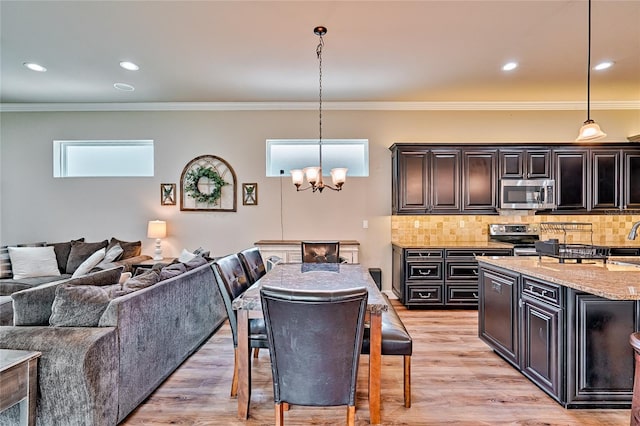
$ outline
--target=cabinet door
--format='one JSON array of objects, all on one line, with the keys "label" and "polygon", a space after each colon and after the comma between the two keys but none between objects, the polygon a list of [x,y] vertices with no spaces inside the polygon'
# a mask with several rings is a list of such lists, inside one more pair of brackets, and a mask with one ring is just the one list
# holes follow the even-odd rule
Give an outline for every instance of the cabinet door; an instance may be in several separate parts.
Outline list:
[{"label": "cabinet door", "polygon": [[555,166],[554,175],[556,182],[556,198],[557,210],[587,210],[587,204],[586,196],[587,192],[587,150],[559,150],[554,152],[554,162]]},{"label": "cabinet door", "polygon": [[392,288],[393,292],[404,305],[406,302],[405,296],[406,292],[405,288],[404,271],[404,265],[405,265],[403,253],[403,249],[394,245],[392,248]]},{"label": "cabinet door", "polygon": [[519,334],[518,305],[517,300],[519,275],[487,268],[481,266],[479,273],[479,337],[488,344],[507,361],[517,367],[519,362]]},{"label": "cabinet door", "polygon": [[497,150],[485,150],[481,151],[464,151],[463,198],[463,211],[484,211],[495,212],[497,205],[497,181],[496,177],[497,165]]},{"label": "cabinet door", "polygon": [[431,154],[431,178],[430,182],[431,206],[431,211],[459,211],[460,207],[460,194],[459,190],[460,186],[460,153],[456,150],[434,150]]},{"label": "cabinet door", "polygon": [[506,150],[500,150],[499,158],[500,162],[500,178],[515,179],[524,179],[524,158],[525,152],[521,150],[508,151]]},{"label": "cabinet door", "polygon": [[526,152],[525,177],[531,179],[546,178],[550,178],[550,174],[551,150],[531,150]]},{"label": "cabinet door", "polygon": [[541,149],[539,150],[500,150],[500,178],[515,179],[527,179],[550,178],[551,151],[548,149]]},{"label": "cabinet door", "polygon": [[591,150],[592,168],[592,183],[591,200],[590,204],[592,210],[621,208],[620,203],[620,196],[621,192],[619,175],[620,177],[621,153],[619,150]]},{"label": "cabinet door", "polygon": [[398,163],[398,186],[397,190],[398,202],[398,212],[409,213],[425,213],[428,208],[427,190],[428,168],[428,152],[398,152]]},{"label": "cabinet door", "polygon": [[524,374],[558,400],[563,399],[561,381],[563,375],[562,332],[564,328],[561,308],[551,305],[523,295],[522,300],[522,310],[521,331],[522,347],[520,361],[520,367],[523,374]]},{"label": "cabinet door", "polygon": [[623,207],[629,209],[636,209],[640,208],[640,153],[637,149],[633,151],[629,150],[624,152],[624,196]]}]

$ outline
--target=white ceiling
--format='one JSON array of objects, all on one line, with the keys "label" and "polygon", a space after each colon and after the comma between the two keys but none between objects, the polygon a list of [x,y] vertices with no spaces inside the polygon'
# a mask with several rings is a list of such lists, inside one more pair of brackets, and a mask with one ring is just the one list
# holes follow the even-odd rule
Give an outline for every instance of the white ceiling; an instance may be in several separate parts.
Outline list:
[{"label": "white ceiling", "polygon": [[[328,102],[537,102],[578,101],[586,103],[588,2],[584,0],[508,1],[163,1],[0,1],[1,34],[0,103],[261,102],[312,102],[318,99],[318,63],[315,52],[318,39],[312,29],[320,24],[328,27],[323,56],[323,99]],[[640,0],[594,0],[592,7],[592,65],[604,59],[616,61],[612,69],[591,73],[591,101],[640,101]],[[40,63],[49,69],[45,74],[27,70],[22,64],[27,61]],[[117,65],[123,60],[131,60],[142,67],[138,72],[126,71]],[[131,83],[137,90],[124,93],[113,88],[115,82]],[[509,74],[502,71],[501,66],[512,59],[521,65]]]}]

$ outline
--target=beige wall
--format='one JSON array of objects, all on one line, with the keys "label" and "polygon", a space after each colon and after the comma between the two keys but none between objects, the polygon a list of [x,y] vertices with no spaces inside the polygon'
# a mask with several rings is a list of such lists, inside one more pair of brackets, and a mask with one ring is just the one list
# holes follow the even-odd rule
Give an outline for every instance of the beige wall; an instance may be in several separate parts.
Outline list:
[{"label": "beige wall", "polygon": [[[348,179],[342,193],[326,191],[322,194],[296,193],[289,179],[265,178],[265,138],[317,138],[317,111],[270,111],[102,112],[5,112],[1,114],[0,153],[0,240],[2,244],[32,241],[54,242],[83,236],[92,241],[113,236],[126,240],[142,239],[144,253],[153,253],[153,241],[146,238],[146,221],[154,218],[167,219],[169,236],[163,243],[164,255],[178,255],[182,248],[206,247],[217,256],[237,251],[260,239],[338,238],[360,240],[362,262],[368,267],[382,267],[384,288],[390,288],[391,264],[391,167],[389,146],[395,142],[565,142],[573,140],[584,117],[583,111],[556,112],[499,111],[495,112],[373,111],[328,111],[323,115],[323,137],[328,138],[368,138],[370,142],[370,177]],[[151,178],[52,179],[52,139],[107,139],[138,138],[155,140],[156,176]],[[159,183],[178,183],[182,169],[192,158],[204,154],[218,155],[228,161],[235,170],[239,186],[244,182],[259,182],[259,205],[254,207],[239,205],[236,213],[181,212],[178,206],[159,206]],[[596,111],[592,114],[609,134],[608,141],[625,142],[626,136],[640,133],[640,111]],[[361,228],[364,219],[369,221],[369,229]],[[282,186],[282,210],[280,192]]]}]

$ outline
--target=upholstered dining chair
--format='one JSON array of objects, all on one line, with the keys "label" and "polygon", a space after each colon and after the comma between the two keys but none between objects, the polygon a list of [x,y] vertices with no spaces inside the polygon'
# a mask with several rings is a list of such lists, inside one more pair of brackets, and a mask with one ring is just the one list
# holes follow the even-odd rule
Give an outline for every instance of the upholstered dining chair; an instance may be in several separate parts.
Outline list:
[{"label": "upholstered dining chair", "polygon": [[[227,313],[232,334],[234,349],[234,368],[231,389],[231,397],[237,396],[238,380],[238,371],[237,348],[238,344],[237,327],[237,318],[235,310],[232,307],[232,301],[246,291],[250,285],[249,280],[239,258],[235,253],[216,260],[212,265],[218,286],[224,302]],[[264,319],[249,319],[249,347],[254,349],[254,358],[257,357],[257,350],[260,348],[269,348],[265,327]]]},{"label": "upholstered dining chair", "polygon": [[342,263],[339,254],[339,241],[302,241],[301,245],[302,263]]},{"label": "upholstered dining chair", "polygon": [[258,247],[252,247],[242,251],[237,254],[240,259],[251,284],[255,283],[259,279],[266,274],[266,270],[264,262]]},{"label": "upholstered dining chair", "polygon": [[284,411],[288,405],[311,406],[334,406],[347,405],[347,425],[355,425],[355,403],[358,366],[364,330],[364,319],[367,301],[367,289],[361,288],[338,291],[311,291],[284,289],[262,286],[261,299],[267,334],[269,342],[273,381],[276,425],[284,425]]}]

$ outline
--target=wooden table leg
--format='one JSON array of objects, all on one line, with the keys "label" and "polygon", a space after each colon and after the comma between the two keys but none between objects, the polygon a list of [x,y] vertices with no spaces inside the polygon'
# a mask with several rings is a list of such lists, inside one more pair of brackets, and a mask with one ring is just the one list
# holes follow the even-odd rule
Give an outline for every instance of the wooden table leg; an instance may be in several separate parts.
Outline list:
[{"label": "wooden table leg", "polygon": [[238,345],[237,349],[238,373],[238,418],[243,420],[248,418],[251,392],[251,376],[250,359],[249,336],[248,327],[249,329],[249,319],[247,310],[240,309],[236,311],[237,321]]},{"label": "wooden table leg", "polygon": [[381,408],[381,340],[381,327],[382,321],[380,312],[370,314],[370,350],[369,361],[370,365],[369,372],[369,397],[370,419],[370,424],[381,424],[381,416],[380,412]]}]

